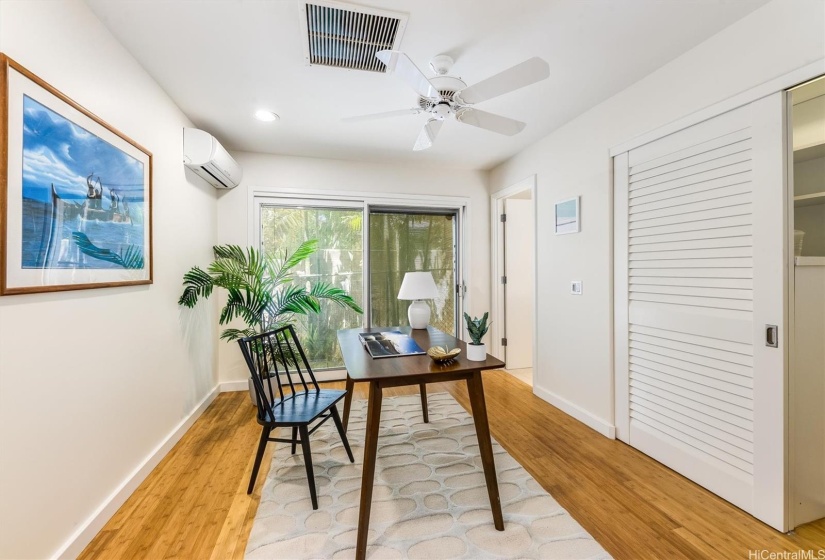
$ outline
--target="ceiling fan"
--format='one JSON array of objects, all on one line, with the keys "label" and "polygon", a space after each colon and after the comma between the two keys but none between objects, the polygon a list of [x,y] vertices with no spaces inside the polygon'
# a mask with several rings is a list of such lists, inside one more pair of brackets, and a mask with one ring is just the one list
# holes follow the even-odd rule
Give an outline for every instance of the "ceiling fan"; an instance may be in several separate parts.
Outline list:
[{"label": "ceiling fan", "polygon": [[417,151],[431,147],[444,121],[451,116],[459,122],[505,135],[511,136],[523,131],[526,123],[477,109],[473,105],[516,90],[548,78],[550,73],[548,62],[536,56],[469,87],[462,80],[448,74],[454,62],[449,55],[438,55],[431,60],[430,67],[437,76],[428,79],[406,54],[398,51],[384,50],[376,53],[376,57],[386,65],[388,71],[403,80],[419,94],[418,107],[342,119],[349,122],[368,120],[422,113],[427,113],[429,117],[417,139],[412,150]]}]

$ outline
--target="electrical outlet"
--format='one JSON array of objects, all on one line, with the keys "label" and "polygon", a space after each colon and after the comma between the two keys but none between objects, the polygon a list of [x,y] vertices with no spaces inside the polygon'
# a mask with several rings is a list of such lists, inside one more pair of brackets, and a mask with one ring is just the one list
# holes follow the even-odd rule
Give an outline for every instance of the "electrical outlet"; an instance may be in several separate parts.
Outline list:
[{"label": "electrical outlet", "polygon": [[572,281],[571,284],[571,288],[570,293],[573,295],[582,295],[582,281]]}]

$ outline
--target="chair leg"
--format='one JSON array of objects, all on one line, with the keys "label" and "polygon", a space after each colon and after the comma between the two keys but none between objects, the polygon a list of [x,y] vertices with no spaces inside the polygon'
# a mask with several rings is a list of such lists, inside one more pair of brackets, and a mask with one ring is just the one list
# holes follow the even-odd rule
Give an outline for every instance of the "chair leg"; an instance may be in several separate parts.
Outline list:
[{"label": "chair leg", "polygon": [[346,434],[344,427],[338,413],[337,409],[335,405],[333,405],[330,410],[330,412],[337,428],[343,444],[348,456],[351,463],[354,463],[354,459]]},{"label": "chair leg", "polygon": [[344,430],[347,430],[354,388],[354,382],[351,377],[347,373],[346,386],[346,392],[344,400],[343,421]]},{"label": "chair leg", "polygon": [[262,459],[271,431],[271,427],[263,426],[254,464],[249,485],[248,487],[247,494],[251,494],[253,490],[259,470]]},{"label": "chair leg", "polygon": [[292,434],[291,453],[293,456],[296,452],[296,450],[298,435],[298,430],[297,426],[293,426],[292,429]]},{"label": "chair leg", "polygon": [[428,406],[427,394],[426,387],[426,383],[421,383],[419,386],[422,406],[422,410],[423,420],[424,423],[429,423]]},{"label": "chair leg", "polygon": [[307,478],[309,486],[311,499],[313,510],[317,510],[318,506],[316,488],[313,470],[310,445],[308,429],[307,425],[303,425],[298,428],[299,430],[307,474]]}]

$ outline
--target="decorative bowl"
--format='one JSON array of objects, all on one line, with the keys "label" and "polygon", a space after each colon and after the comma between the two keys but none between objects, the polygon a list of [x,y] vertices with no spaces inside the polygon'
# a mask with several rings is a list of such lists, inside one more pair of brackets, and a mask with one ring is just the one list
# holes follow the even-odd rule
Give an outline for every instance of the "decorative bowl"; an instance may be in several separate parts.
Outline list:
[{"label": "decorative bowl", "polygon": [[445,363],[451,361],[457,357],[461,352],[461,348],[456,348],[449,350],[446,347],[435,346],[428,349],[427,353],[429,357],[438,363]]}]

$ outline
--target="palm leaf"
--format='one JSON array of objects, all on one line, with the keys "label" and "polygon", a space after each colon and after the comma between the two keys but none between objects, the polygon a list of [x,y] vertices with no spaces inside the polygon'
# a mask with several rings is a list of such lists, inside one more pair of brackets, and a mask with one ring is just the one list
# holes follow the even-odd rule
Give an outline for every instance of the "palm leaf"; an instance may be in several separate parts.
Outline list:
[{"label": "palm leaf", "polygon": [[318,241],[314,239],[304,241],[292,254],[287,257],[282,266],[282,269],[289,270],[293,268],[314,253],[317,249]]},{"label": "palm leaf", "polygon": [[344,290],[323,282],[319,282],[312,285],[310,289],[310,296],[317,300],[322,299],[333,302],[342,307],[348,307],[358,313],[363,313],[362,309],[348,293]]},{"label": "palm leaf", "polygon": [[[360,313],[361,309],[345,291],[322,282],[310,284],[308,288],[302,285],[293,284],[292,270],[317,250],[317,240],[303,242],[294,252],[283,251],[282,256],[269,256],[252,247],[246,248],[236,245],[221,245],[212,247],[216,258],[205,271],[195,266],[184,275],[184,291],[179,300],[179,304],[192,308],[201,297],[209,297],[216,286],[227,290],[227,300],[219,315],[219,324],[224,325],[236,319],[242,319],[246,324],[246,328],[228,328],[222,332],[221,339],[232,340],[284,326],[292,322],[294,316],[318,313],[321,309],[321,300],[331,301]],[[137,262],[137,256],[127,252],[124,256],[128,261]]]},{"label": "palm leaf", "polygon": [[253,328],[249,327],[245,329],[238,329],[232,328],[226,329],[221,333],[220,339],[224,340],[233,341],[238,339],[256,335],[259,333]]},{"label": "palm leaf", "polygon": [[283,287],[273,298],[271,305],[267,310],[268,314],[273,318],[285,313],[293,313],[303,315],[312,312],[316,313],[320,311],[320,306],[317,301],[308,294],[305,288],[289,284]]},{"label": "palm leaf", "polygon": [[228,259],[243,262],[245,261],[245,250],[239,246],[235,245],[226,245],[222,246],[213,246],[213,251],[217,259]]},{"label": "palm leaf", "polygon": [[185,289],[178,302],[181,305],[191,308],[195,305],[200,297],[208,298],[211,294],[214,286],[213,279],[209,274],[198,267],[194,267],[184,275],[184,283]]},{"label": "palm leaf", "polygon": [[317,250],[317,240],[312,240],[304,241],[291,255],[285,251],[282,259],[272,258],[270,265],[271,266],[270,275],[271,281],[278,285],[288,279],[291,270],[311,255]]}]

